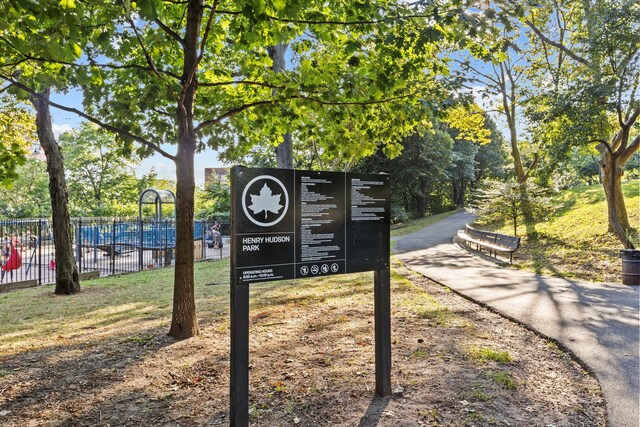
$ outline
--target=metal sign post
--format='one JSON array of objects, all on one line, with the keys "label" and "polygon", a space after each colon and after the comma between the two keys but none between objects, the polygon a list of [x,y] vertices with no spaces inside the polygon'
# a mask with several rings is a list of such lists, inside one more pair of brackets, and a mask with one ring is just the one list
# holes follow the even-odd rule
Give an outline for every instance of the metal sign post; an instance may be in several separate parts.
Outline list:
[{"label": "metal sign post", "polygon": [[231,247],[230,298],[231,308],[230,425],[234,427],[248,427],[249,421],[249,283],[298,278],[308,278],[374,270],[375,365],[376,394],[382,397],[391,395],[390,263],[389,225],[390,221],[390,177],[385,175],[235,167],[231,170]]},{"label": "metal sign post", "polygon": [[388,396],[392,394],[391,383],[391,332],[390,309],[390,270],[374,271],[374,306],[375,352],[375,368],[376,394],[382,397]]},{"label": "metal sign post", "polygon": [[231,302],[231,348],[230,381],[230,426],[248,427],[249,419],[249,404],[248,400],[249,394],[249,284],[240,282],[232,283],[230,292]]}]

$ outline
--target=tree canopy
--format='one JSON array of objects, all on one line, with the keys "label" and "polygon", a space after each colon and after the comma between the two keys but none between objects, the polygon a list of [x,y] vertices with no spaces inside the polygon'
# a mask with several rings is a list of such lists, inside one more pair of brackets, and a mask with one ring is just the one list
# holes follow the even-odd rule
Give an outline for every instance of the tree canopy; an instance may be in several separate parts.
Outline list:
[{"label": "tree canopy", "polygon": [[[435,101],[446,88],[439,76],[447,73],[447,63],[440,53],[444,43],[474,43],[463,30],[477,24],[457,0],[440,4],[399,2],[384,0],[362,2],[310,1],[302,5],[278,1],[218,1],[190,0],[183,2],[151,0],[113,2],[105,0],[92,2],[27,0],[6,2],[0,6],[1,48],[7,61],[0,65],[1,80],[52,106],[69,111],[118,134],[121,145],[137,143],[142,153],[154,150],[177,164],[177,252],[175,276],[174,314],[170,334],[178,338],[198,334],[193,295],[193,241],[194,187],[193,155],[207,144],[214,148],[245,152],[256,144],[277,144],[281,134],[295,130],[302,135],[321,135],[316,144],[347,166],[357,157],[381,149],[397,155],[402,136],[409,134],[422,119],[416,107],[425,107],[424,97]],[[76,86],[83,90],[83,108],[79,109],[51,102],[41,95],[43,86],[63,90]],[[274,70],[268,47],[288,43],[293,53],[289,71]],[[176,144],[174,152],[167,151],[162,144]]]},{"label": "tree canopy", "polygon": [[109,133],[93,124],[84,121],[78,129],[60,135],[60,143],[65,159],[65,165],[72,209],[72,214],[76,216],[137,215],[137,204],[140,193],[147,185],[150,180],[148,176],[144,177],[140,180],[136,178],[134,166],[139,159],[136,155],[123,150],[122,146],[116,142],[113,134]]}]

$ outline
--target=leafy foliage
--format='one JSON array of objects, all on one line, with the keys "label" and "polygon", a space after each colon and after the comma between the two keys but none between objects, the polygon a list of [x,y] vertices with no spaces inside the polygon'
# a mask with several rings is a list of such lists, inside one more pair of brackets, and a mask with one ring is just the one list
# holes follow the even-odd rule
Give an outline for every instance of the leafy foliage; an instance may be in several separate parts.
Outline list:
[{"label": "leafy foliage", "polygon": [[48,218],[51,213],[51,206],[48,186],[49,182],[46,170],[46,164],[40,160],[32,158],[26,160],[24,164],[20,166],[16,169],[16,178],[5,188],[0,193],[0,218]]},{"label": "leafy foliage", "polygon": [[373,173],[385,172],[391,174],[392,202],[400,208],[400,212],[392,212],[398,219],[402,219],[402,212],[414,212],[418,217],[422,217],[428,212],[439,212],[449,207],[448,191],[443,185],[447,180],[447,171],[451,164],[451,157],[453,141],[447,132],[436,130],[420,134],[416,134],[404,139],[402,143],[403,149],[400,155],[391,160],[380,151],[375,155],[363,160],[355,170]]},{"label": "leafy foliage", "polygon": [[137,159],[135,155],[126,151],[115,139],[113,134],[108,133],[94,124],[83,122],[78,130],[65,133],[60,136],[60,142],[65,158],[65,165],[72,209],[72,214],[76,216],[99,216],[114,215],[119,216],[136,215],[138,198],[142,190],[148,185],[149,177],[137,180],[133,166]]},{"label": "leafy foliage", "polygon": [[205,186],[204,190],[200,194],[196,194],[197,198],[196,203],[196,217],[200,219],[205,219],[210,221],[219,220],[229,220],[230,214],[230,205],[231,201],[230,186],[222,184],[216,181],[214,181]]},{"label": "leafy foliage", "polygon": [[25,108],[20,106],[13,100],[7,97],[0,99],[0,133],[2,136],[2,141],[0,144],[0,186],[6,187],[14,180],[18,178],[17,168],[24,164],[27,152],[27,147],[35,141],[35,121],[33,117]]},{"label": "leafy foliage", "polygon": [[554,209],[549,196],[549,190],[532,183],[520,183],[495,181],[490,180],[483,183],[482,187],[478,188],[473,197],[472,208],[480,217],[482,221],[497,222],[510,222],[513,226],[513,234],[517,235],[518,222],[524,219],[526,214],[530,215],[532,219],[539,220],[549,215]]}]

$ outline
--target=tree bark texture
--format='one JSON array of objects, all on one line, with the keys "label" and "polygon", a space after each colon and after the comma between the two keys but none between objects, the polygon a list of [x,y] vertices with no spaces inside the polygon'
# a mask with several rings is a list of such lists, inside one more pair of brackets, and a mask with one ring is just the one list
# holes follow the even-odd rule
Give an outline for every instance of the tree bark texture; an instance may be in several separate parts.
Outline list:
[{"label": "tree bark texture", "polygon": [[49,89],[42,92],[42,97],[34,97],[32,102],[36,111],[37,130],[39,141],[45,153],[47,161],[47,170],[49,177],[49,188],[52,210],[52,224],[56,266],[56,277],[55,294],[72,294],[79,293],[81,289],[78,271],[73,252],[68,205],[68,196],[64,168],[63,157],[52,130],[52,125],[48,101],[50,93]]},{"label": "tree bark texture", "polygon": [[275,151],[277,160],[277,164],[278,168],[283,169],[293,169],[292,137],[291,133],[284,133],[283,136],[283,141],[276,147]]},{"label": "tree bark texture", "polygon": [[618,156],[601,143],[598,147],[601,155],[600,162],[600,175],[607,203],[608,217],[608,231],[614,233],[627,249],[633,249],[634,247],[627,234],[627,231],[630,227],[621,184],[623,173],[623,167]]},{"label": "tree bark texture", "polygon": [[501,63],[500,66],[500,73],[497,77],[500,84],[500,91],[502,98],[502,103],[509,130],[509,138],[511,149],[511,155],[514,162],[514,167],[517,183],[524,183],[528,178],[523,166],[518,144],[516,117],[516,92],[515,83],[509,67]]},{"label": "tree bark texture", "polygon": [[186,29],[184,39],[184,61],[182,77],[182,88],[177,105],[178,148],[175,156],[177,189],[176,199],[176,248],[172,320],[169,335],[179,340],[199,335],[196,311],[194,285],[194,193],[195,186],[194,171],[194,156],[197,140],[194,128],[194,106],[197,87],[198,54],[199,48],[198,43],[204,7],[202,0],[192,0],[188,3]]},{"label": "tree bark texture", "polygon": [[[293,158],[292,137],[291,133],[284,133],[282,142],[277,146],[275,150],[278,168],[283,169],[293,169]],[[288,43],[278,43],[276,46],[269,48],[269,54],[273,62],[272,68],[276,73],[283,72],[286,68],[285,54],[288,47]]]},{"label": "tree bark texture", "polygon": [[183,339],[199,335],[199,331],[196,312],[194,285],[194,242],[193,238],[194,228],[193,218],[194,214],[194,158],[195,138],[187,138],[179,143],[179,153],[176,163],[177,184],[176,217],[176,248],[174,286],[172,320],[169,335],[178,339]]},{"label": "tree bark texture", "polygon": [[630,227],[621,184],[624,166],[629,159],[640,147],[640,134],[636,134],[632,139],[630,138],[632,129],[637,119],[640,115],[640,108],[636,108],[624,117],[619,113],[620,130],[611,140],[610,145],[605,141],[600,141],[597,147],[600,154],[599,171],[607,202],[608,216],[608,231],[613,232],[627,249],[635,248],[629,237],[628,231]]}]

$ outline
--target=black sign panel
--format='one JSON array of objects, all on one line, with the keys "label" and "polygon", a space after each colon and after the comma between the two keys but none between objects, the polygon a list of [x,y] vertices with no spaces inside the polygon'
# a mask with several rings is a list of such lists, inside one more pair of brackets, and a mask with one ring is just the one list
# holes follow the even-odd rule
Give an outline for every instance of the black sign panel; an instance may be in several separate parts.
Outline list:
[{"label": "black sign panel", "polygon": [[313,171],[234,167],[231,173],[232,207],[232,268],[235,273],[235,279],[244,282],[256,282],[296,278],[301,278],[373,270],[383,270],[389,267],[390,180],[388,175],[359,174]]}]

